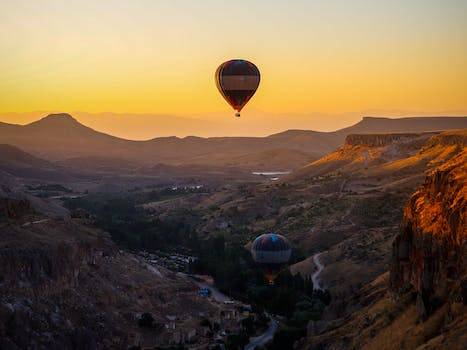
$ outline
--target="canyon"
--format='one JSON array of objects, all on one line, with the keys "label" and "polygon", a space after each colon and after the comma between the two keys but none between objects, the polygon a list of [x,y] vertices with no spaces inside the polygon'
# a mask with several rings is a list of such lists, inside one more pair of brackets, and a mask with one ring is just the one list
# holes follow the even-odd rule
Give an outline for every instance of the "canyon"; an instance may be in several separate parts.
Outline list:
[{"label": "canyon", "polygon": [[[130,348],[178,345],[210,347],[214,341],[206,319],[234,333],[242,331],[241,318],[232,306],[198,294],[200,282],[149,259],[135,249],[172,249],[187,250],[192,242],[207,244],[222,236],[225,248],[237,246],[244,255],[254,237],[265,232],[276,232],[286,236],[294,248],[291,274],[315,282],[318,295],[330,294],[330,303],[299,301],[296,305],[310,304],[323,309],[293,335],[296,349],[367,349],[460,348],[466,341],[466,191],[467,129],[451,130],[465,122],[465,118],[451,118],[449,130],[442,132],[440,120],[409,118],[399,121],[367,117],[355,126],[328,134],[293,130],[263,138],[164,139],[139,143],[99,134],[64,115],[52,116],[31,126],[0,126],[5,130],[16,130],[8,136],[13,145],[0,145],[0,278],[0,349]],[[304,313],[296,312],[270,325],[279,336],[291,328],[290,320]],[[284,172],[276,179],[250,174],[272,169]],[[42,141],[40,135],[46,125],[53,137]],[[274,349],[278,337],[265,347]],[[409,133],[400,131],[409,125],[414,126]],[[151,314],[151,327],[143,326]],[[109,146],[115,154],[103,153]],[[229,335],[219,335],[226,344]],[[188,154],[179,150],[193,148]],[[90,142],[80,150],[78,145]]]},{"label": "canyon", "polygon": [[[459,153],[430,172],[422,186],[410,197],[405,206],[400,232],[394,239],[389,267],[389,272],[385,272],[364,286],[342,303],[339,308],[335,305],[328,310],[327,322],[310,323],[307,344],[300,345],[307,349],[431,349],[462,349],[467,340],[466,248],[467,244],[466,207],[467,199],[466,162],[467,153],[465,136],[458,145],[460,149]],[[455,138],[459,142],[458,133]],[[443,142],[452,146],[451,142]]]}]

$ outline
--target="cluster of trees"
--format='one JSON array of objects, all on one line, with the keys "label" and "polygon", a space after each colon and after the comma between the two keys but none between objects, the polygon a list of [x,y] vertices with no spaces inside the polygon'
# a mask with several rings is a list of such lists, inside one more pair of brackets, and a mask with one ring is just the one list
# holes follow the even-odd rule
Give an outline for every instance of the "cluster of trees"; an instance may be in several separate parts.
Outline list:
[{"label": "cluster of trees", "polygon": [[[262,270],[254,263],[249,252],[241,244],[227,244],[222,235],[204,241],[199,252],[199,259],[191,265],[192,272],[212,275],[219,289],[237,299],[244,300],[252,305],[260,315],[263,311],[273,314],[284,316],[286,320],[285,324],[277,332],[271,345],[272,349],[285,349],[292,348],[294,342],[305,335],[307,325],[310,320],[319,320],[326,305],[330,304],[331,298],[329,291],[322,291],[314,290],[311,279],[303,279],[300,274],[292,275],[288,269],[284,269],[276,278],[275,284],[271,286],[265,278]],[[238,336],[232,336],[231,341],[236,344],[241,344],[245,337]]]},{"label": "cluster of trees", "polygon": [[[189,209],[180,208],[173,210],[168,217],[163,220],[150,216],[145,210],[138,205],[141,195],[89,195],[89,196],[73,199],[68,199],[64,202],[70,210],[81,208],[91,213],[96,219],[96,225],[110,233],[113,240],[118,244],[132,250],[170,250],[176,247],[190,245],[195,246],[198,241],[194,227],[200,219],[196,213]],[[144,195],[151,195],[152,192]]]},{"label": "cluster of trees", "polygon": [[[208,274],[213,277],[219,289],[226,294],[251,304],[257,313],[261,315],[265,311],[271,314],[284,316],[286,320],[285,325],[277,332],[272,345],[273,350],[291,348],[294,341],[304,336],[306,332],[306,326],[309,320],[319,320],[324,308],[330,301],[329,292],[314,291],[311,279],[304,279],[300,274],[292,275],[288,269],[284,269],[277,277],[273,286],[269,285],[262,270],[253,260],[250,253],[241,242],[227,241],[223,235],[207,238],[200,238],[197,234],[196,227],[202,216],[193,210],[180,208],[165,215],[163,220],[152,217],[138,206],[140,194],[128,194],[124,196],[94,195],[68,200],[67,205],[70,209],[83,208],[95,216],[97,225],[111,233],[113,240],[125,247],[137,250],[142,249],[146,251],[184,249],[199,258],[189,265],[190,272],[197,274]],[[231,335],[228,340],[231,349],[240,348],[247,342],[252,330],[249,324],[245,324],[244,331],[237,335]],[[150,315],[144,315],[139,323],[143,328],[151,325]],[[298,261],[304,256],[295,250],[290,262]]]}]

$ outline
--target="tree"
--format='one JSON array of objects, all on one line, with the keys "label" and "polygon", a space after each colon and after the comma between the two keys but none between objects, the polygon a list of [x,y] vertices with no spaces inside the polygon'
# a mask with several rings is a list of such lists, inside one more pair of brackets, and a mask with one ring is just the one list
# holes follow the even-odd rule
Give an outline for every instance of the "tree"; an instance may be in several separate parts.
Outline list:
[{"label": "tree", "polygon": [[143,313],[138,321],[139,328],[140,327],[146,328],[150,328],[153,326],[154,320],[154,319],[151,313]]},{"label": "tree", "polygon": [[246,334],[251,335],[254,333],[255,329],[255,325],[254,318],[251,316],[248,317],[242,320],[241,325],[242,323],[242,327]]}]

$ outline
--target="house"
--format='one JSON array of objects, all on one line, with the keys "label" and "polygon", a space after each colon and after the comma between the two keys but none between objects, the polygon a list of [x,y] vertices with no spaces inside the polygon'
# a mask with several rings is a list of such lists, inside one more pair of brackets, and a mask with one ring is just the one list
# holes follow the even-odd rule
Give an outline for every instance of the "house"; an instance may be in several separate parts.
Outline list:
[{"label": "house", "polygon": [[195,341],[197,333],[196,329],[191,329],[187,331],[185,339],[186,339],[186,341],[191,343],[191,342]]}]

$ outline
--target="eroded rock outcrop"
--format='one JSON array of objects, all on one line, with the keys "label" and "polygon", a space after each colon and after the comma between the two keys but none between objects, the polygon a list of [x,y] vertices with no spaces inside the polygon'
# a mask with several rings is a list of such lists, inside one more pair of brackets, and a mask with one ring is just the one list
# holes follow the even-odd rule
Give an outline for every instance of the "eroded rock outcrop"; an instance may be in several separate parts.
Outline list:
[{"label": "eroded rock outcrop", "polygon": [[435,135],[435,133],[397,133],[393,134],[351,134],[346,137],[345,141],[345,145],[356,146],[379,147],[383,147],[395,143],[407,142],[419,138],[423,135]]},{"label": "eroded rock outcrop", "polygon": [[427,178],[424,185],[411,197],[404,210],[404,218],[400,233],[396,238],[393,245],[393,256],[391,269],[390,286],[396,296],[405,290],[412,288],[417,292],[417,307],[421,315],[425,317],[440,305],[449,300],[467,304],[466,290],[467,286],[467,149],[462,152],[448,162],[434,170]]},{"label": "eroded rock outcrop", "polygon": [[467,147],[467,131],[464,129],[462,130],[447,131],[437,135],[433,136],[427,143],[427,147],[438,145],[447,146],[455,145],[461,148],[463,147]]}]

